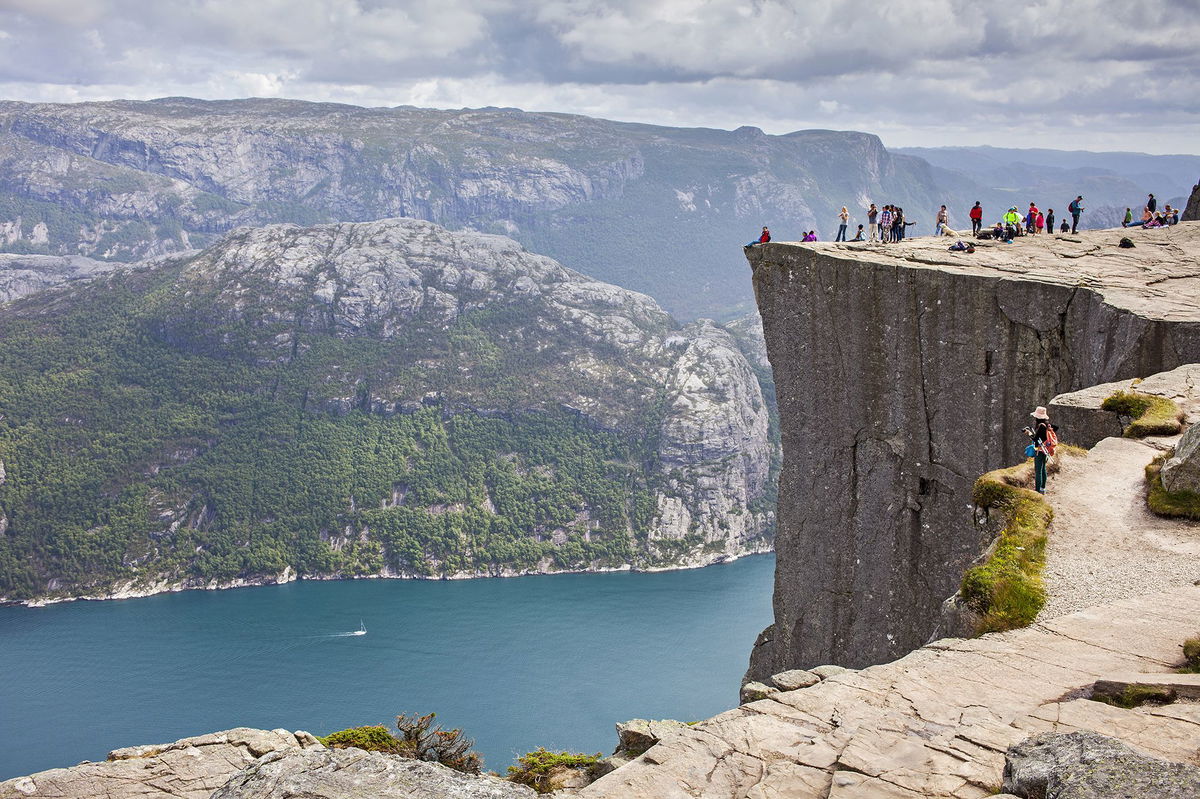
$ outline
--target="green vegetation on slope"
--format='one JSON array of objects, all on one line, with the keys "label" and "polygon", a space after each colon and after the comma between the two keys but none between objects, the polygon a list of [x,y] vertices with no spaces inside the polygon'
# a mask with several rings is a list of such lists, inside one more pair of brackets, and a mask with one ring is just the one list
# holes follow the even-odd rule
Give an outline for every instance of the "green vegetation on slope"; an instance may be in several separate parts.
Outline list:
[{"label": "green vegetation on slope", "polygon": [[1163,465],[1170,456],[1164,453],[1153,460],[1145,469],[1147,492],[1147,502],[1151,511],[1159,516],[1184,518],[1200,520],[1200,494],[1189,491],[1168,492],[1162,482],[1161,473]]},{"label": "green vegetation on slope", "polygon": [[362,726],[338,731],[319,739],[327,746],[333,748],[357,748],[369,751],[377,751],[440,764],[465,773],[479,774],[483,765],[483,757],[473,750],[474,740],[465,737],[461,728],[446,730],[435,724],[436,713],[422,715],[402,714],[396,717],[396,735],[382,725]]},{"label": "green vegetation on slope", "polygon": [[[90,286],[40,295],[8,309],[0,319],[0,457],[8,476],[0,486],[0,511],[8,526],[0,541],[0,596],[19,598],[100,590],[131,580],[223,581],[276,575],[289,567],[302,574],[351,576],[391,571],[420,575],[531,569],[547,558],[558,569],[648,561],[642,544],[657,508],[644,466],[655,444],[653,411],[627,432],[602,431],[551,403],[532,404],[533,389],[552,398],[553,383],[542,380],[536,358],[524,356],[502,326],[520,307],[490,319],[484,311],[445,330],[415,326],[408,337],[392,340],[308,332],[292,358],[264,359],[243,327],[179,310],[175,266],[118,274]],[[465,369],[489,409],[485,417],[466,406],[432,405],[392,415],[368,412],[370,385],[455,387]],[[358,386],[351,408],[339,415],[325,410],[332,399]]]},{"label": "green vegetation on slope", "polygon": [[1128,437],[1139,438],[1152,435],[1173,435],[1181,431],[1182,412],[1172,400],[1159,396],[1130,391],[1118,391],[1104,400],[1101,408],[1131,419],[1123,434]]},{"label": "green vegetation on slope", "polygon": [[1003,527],[987,562],[966,570],[961,587],[961,595],[968,606],[980,616],[977,634],[1018,628],[1032,623],[1045,603],[1045,590],[1041,579],[1048,528],[1053,512],[1042,496],[1031,490],[1013,484],[1018,476],[1018,471],[1029,468],[1024,465],[988,473],[979,478],[975,484],[973,496],[976,506],[1003,513]]},{"label": "green vegetation on slope", "polygon": [[600,753],[590,755],[563,751],[553,752],[540,747],[538,750],[524,754],[518,758],[518,765],[508,767],[507,780],[531,787],[539,794],[551,793],[556,787],[553,778],[554,774],[564,770],[585,769],[592,774],[602,757]]}]

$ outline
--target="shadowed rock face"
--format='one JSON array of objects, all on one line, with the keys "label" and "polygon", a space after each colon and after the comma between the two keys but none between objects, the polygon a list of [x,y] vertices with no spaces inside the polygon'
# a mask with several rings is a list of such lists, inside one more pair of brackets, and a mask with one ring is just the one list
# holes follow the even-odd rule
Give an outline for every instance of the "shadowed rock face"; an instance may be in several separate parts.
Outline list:
[{"label": "shadowed rock face", "polygon": [[1197,183],[1192,192],[1188,201],[1184,212],[1181,218],[1182,221],[1200,221],[1200,183]]},{"label": "shadowed rock face", "polygon": [[1123,231],[1101,231],[1076,237],[1041,237],[1008,245],[983,246],[972,256],[947,253],[944,240],[928,239],[885,247],[772,244],[748,252],[777,388],[784,452],[780,491],[774,626],[762,635],[751,658],[750,679],[827,661],[857,667],[893,659],[921,645],[933,632],[939,604],[958,587],[962,572],[984,543],[973,521],[970,492],[975,476],[1019,459],[1029,412],[1059,392],[1169,369],[1200,356],[1200,305],[1197,301],[1195,259],[1200,250],[1200,225],[1181,225],[1166,231],[1138,231],[1132,251],[1115,247]]}]

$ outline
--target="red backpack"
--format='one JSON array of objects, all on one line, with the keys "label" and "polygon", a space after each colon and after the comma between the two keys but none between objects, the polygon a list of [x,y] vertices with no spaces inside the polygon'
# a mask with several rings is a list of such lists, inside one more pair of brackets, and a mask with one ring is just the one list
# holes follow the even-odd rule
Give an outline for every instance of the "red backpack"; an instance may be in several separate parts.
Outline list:
[{"label": "red backpack", "polygon": [[1048,424],[1046,437],[1043,443],[1043,450],[1047,456],[1054,456],[1058,441],[1057,435],[1053,426]]}]

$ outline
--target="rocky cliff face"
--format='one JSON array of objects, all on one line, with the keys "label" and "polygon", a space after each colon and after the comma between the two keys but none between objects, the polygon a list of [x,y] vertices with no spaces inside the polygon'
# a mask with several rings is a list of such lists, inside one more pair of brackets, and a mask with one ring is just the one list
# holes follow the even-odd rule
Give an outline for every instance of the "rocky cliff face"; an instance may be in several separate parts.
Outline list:
[{"label": "rocky cliff face", "polygon": [[769,245],[748,252],[775,378],[785,451],[780,490],[774,625],[763,634],[752,658],[751,677],[831,661],[855,667],[890,660],[922,644],[933,632],[940,602],[956,590],[964,568],[979,552],[981,539],[971,514],[970,489],[976,475],[1019,459],[1029,412],[1062,391],[1169,369],[1200,357],[1200,313],[1194,263],[1200,250],[1200,225],[1181,225],[1165,231],[1138,231],[1135,250],[1117,249],[1118,230],[1073,237],[1024,239],[1013,245],[981,246],[973,256],[949,254],[940,240],[926,240],[885,247]]},{"label": "rocky cliff face", "polygon": [[1183,214],[1181,218],[1182,221],[1200,221],[1200,183],[1196,183],[1188,200]]},{"label": "rocky cliff face", "polygon": [[35,294],[0,310],[0,394],[6,398],[0,425],[0,596],[132,595],[171,589],[274,582],[302,577],[500,575],[569,569],[691,566],[771,548],[769,411],[754,373],[730,333],[708,321],[680,326],[649,297],[585,277],[500,236],[451,232],[424,221],[385,220],[368,223],[240,229],[199,255],[116,270],[89,281]]},{"label": "rocky cliff face", "polygon": [[508,235],[592,276],[651,294],[675,314],[724,316],[751,309],[752,299],[730,253],[762,224],[786,224],[831,231],[837,207],[883,196],[911,207],[933,208],[945,201],[924,161],[890,154],[875,136],[819,130],[771,137],[752,127],[729,131],[666,128],[498,108],[452,111],[406,108],[368,108],[276,100],[212,102],[172,98],[154,101],[43,105],[0,102],[0,249],[127,260],[206,245],[238,225],[356,221],[403,216]]},{"label": "rocky cliff face", "polygon": [[0,254],[0,303],[4,303],[63,283],[86,278],[109,271],[118,265],[77,256],[57,256]]}]

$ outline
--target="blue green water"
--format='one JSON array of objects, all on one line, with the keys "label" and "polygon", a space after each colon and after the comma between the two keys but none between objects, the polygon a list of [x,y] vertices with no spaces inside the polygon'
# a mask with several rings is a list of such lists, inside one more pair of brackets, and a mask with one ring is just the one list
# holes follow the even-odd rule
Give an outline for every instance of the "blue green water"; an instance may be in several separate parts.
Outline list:
[{"label": "blue green water", "polygon": [[[613,573],[443,582],[386,580],[315,582],[212,592],[196,591],[123,601],[65,603],[44,608],[0,607],[0,779],[104,757],[113,747],[162,742],[237,726],[302,729],[321,734],[359,724],[391,722],[396,713],[436,711],[442,724],[465,728],[491,769],[503,770],[519,754],[539,747],[609,753],[615,745],[614,722],[636,717],[696,720],[732,707],[755,635],[771,620],[772,556],[758,556],[704,569],[650,574]],[[362,618],[369,634],[350,638]]]}]

